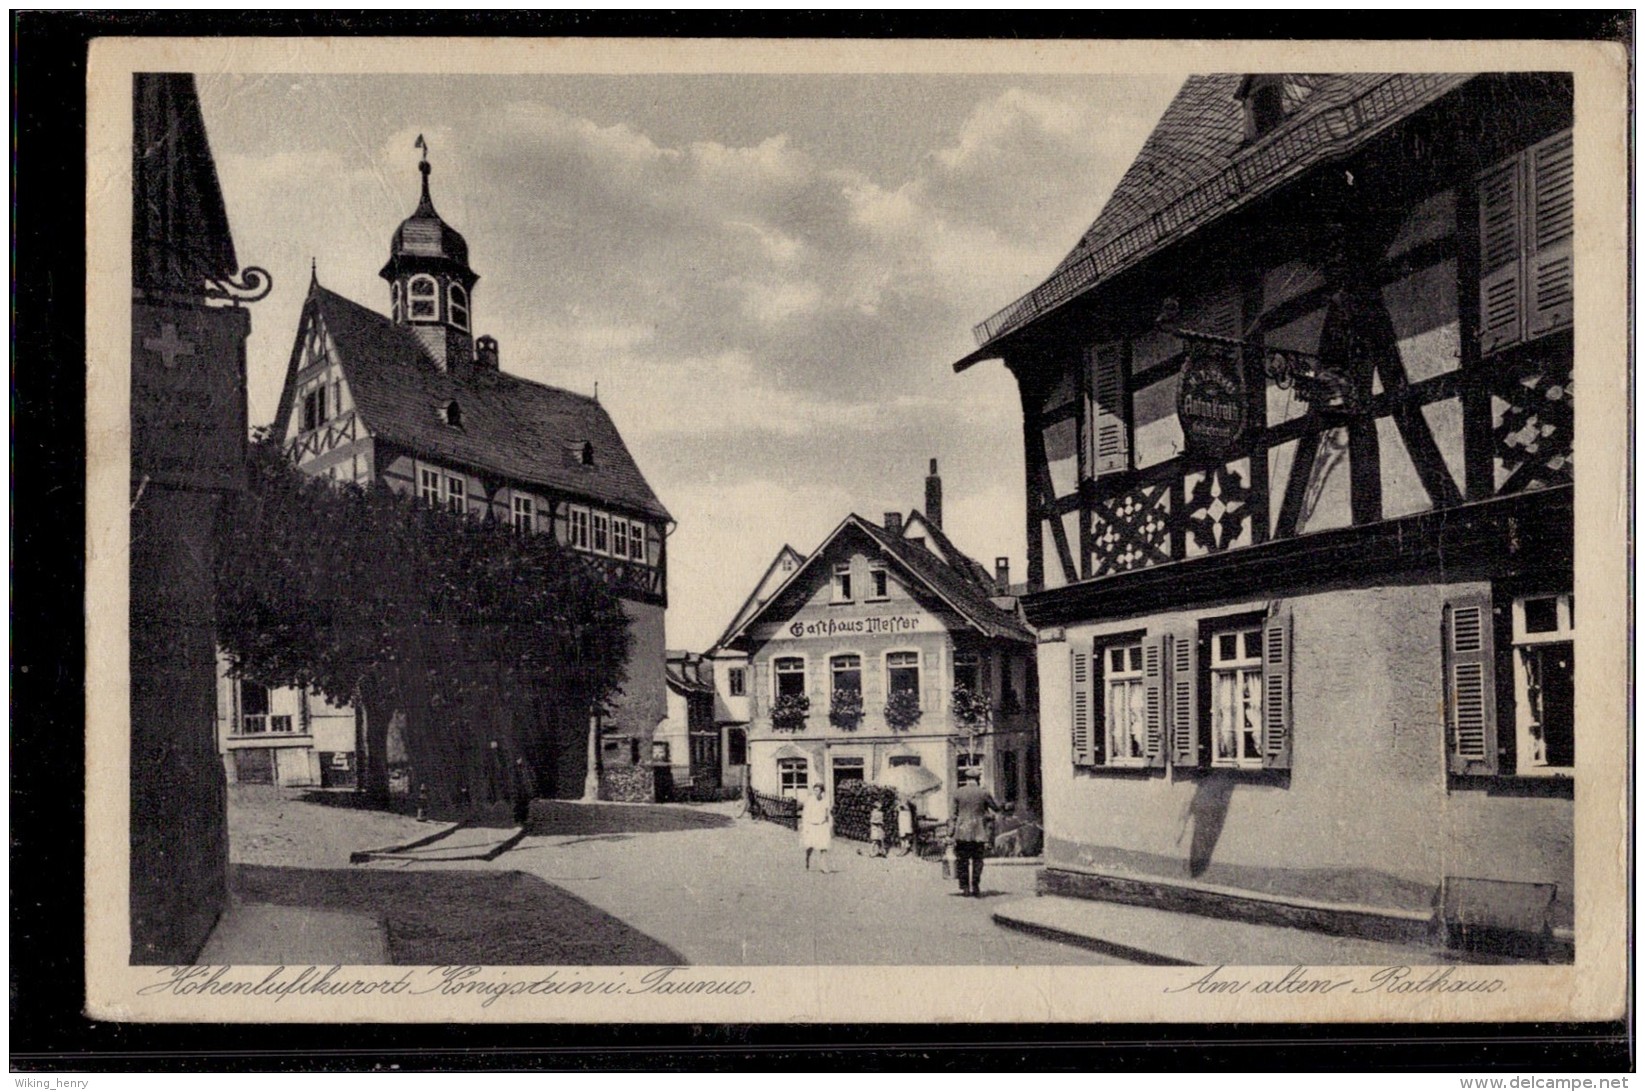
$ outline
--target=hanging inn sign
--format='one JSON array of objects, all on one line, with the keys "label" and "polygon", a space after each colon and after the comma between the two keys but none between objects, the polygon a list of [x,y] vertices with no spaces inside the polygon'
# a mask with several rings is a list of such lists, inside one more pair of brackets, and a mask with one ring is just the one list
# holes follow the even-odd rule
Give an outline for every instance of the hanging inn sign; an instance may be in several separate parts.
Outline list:
[{"label": "hanging inn sign", "polygon": [[[1158,324],[1186,345],[1179,381],[1177,411],[1188,455],[1215,459],[1230,455],[1243,435],[1247,422],[1245,368],[1246,343],[1238,339],[1174,327],[1179,310],[1176,299],[1166,299]],[[1337,369],[1324,366],[1318,356],[1289,349],[1261,348],[1264,376],[1285,391],[1294,389],[1298,398],[1320,414],[1335,416],[1353,415],[1362,409],[1353,383]]]},{"label": "hanging inn sign", "polygon": [[1246,425],[1245,394],[1238,348],[1206,342],[1190,341],[1180,376],[1176,411],[1183,431],[1186,449],[1191,455],[1221,458],[1230,452],[1243,433]]},{"label": "hanging inn sign", "polygon": [[243,483],[246,426],[244,341],[249,329],[249,313],[240,307],[212,307],[165,301],[135,303],[132,309],[132,461],[134,481],[205,491],[234,490]]}]

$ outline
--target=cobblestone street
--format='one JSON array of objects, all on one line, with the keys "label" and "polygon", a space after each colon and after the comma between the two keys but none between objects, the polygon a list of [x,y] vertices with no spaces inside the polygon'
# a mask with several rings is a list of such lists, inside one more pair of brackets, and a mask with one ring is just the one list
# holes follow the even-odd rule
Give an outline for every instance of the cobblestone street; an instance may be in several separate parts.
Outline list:
[{"label": "cobblestone street", "polygon": [[1027,965],[1112,963],[1102,955],[998,928],[990,919],[990,906],[1033,891],[1033,866],[991,864],[983,874],[983,899],[963,899],[935,862],[871,857],[858,843],[836,840],[831,874],[805,871],[796,834],[782,826],[732,816],[734,805],[654,806],[538,801],[527,837],[492,861],[475,858],[510,835],[508,829],[468,827],[427,846],[361,865],[347,865],[347,853],[425,837],[442,828],[401,817],[306,801],[298,791],[236,792],[231,803],[233,849],[241,898],[352,909],[385,917],[393,962],[685,963],[703,965]]}]

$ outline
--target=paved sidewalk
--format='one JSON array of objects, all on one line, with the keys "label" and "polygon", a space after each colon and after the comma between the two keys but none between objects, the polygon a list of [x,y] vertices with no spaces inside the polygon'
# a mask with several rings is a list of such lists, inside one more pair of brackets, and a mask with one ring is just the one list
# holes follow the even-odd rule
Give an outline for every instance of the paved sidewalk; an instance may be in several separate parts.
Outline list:
[{"label": "paved sidewalk", "polygon": [[1334,936],[1309,930],[1257,924],[1103,901],[1055,896],[1017,899],[993,908],[993,920],[1003,927],[1075,945],[1133,963],[1172,965],[1349,965],[1382,966],[1442,963],[1455,960],[1426,947]]},{"label": "paved sidewalk", "polygon": [[[875,858],[859,843],[836,838],[829,862],[835,874],[805,870],[797,834],[777,824],[733,817],[729,806],[591,804],[538,800],[525,840],[493,862],[426,862],[417,867],[444,870],[514,869],[547,882],[677,951],[687,964],[722,966],[795,965],[1109,965],[1120,960],[1083,948],[1000,928],[990,918],[990,907],[1033,892],[1035,868],[989,864],[982,875],[983,898],[962,898],[955,881],[942,879],[939,862],[909,858]],[[364,867],[376,870],[399,862],[375,862]]]}]

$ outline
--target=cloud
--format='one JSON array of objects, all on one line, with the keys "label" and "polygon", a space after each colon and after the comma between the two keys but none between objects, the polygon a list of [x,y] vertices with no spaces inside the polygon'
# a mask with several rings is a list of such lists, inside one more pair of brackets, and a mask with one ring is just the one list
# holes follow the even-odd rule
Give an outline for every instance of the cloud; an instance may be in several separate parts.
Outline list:
[{"label": "cloud", "polygon": [[[851,509],[870,516],[920,505],[925,460],[940,455],[949,487],[949,529],[982,559],[1022,552],[1020,419],[1013,380],[997,367],[954,376],[947,365],[971,348],[970,327],[1041,281],[1080,236],[1140,145],[1164,100],[1155,86],[1100,102],[1084,90],[993,89],[945,128],[902,119],[898,130],[920,150],[895,171],[874,170],[784,128],[734,140],[674,139],[648,128],[643,116],[598,120],[515,90],[505,101],[453,90],[468,112],[423,98],[417,111],[397,110],[386,92],[375,116],[342,94],[324,116],[325,87],[262,82],[207,97],[208,122],[237,109],[269,139],[239,140],[218,161],[240,253],[276,273],[276,293],[254,311],[251,419],[271,416],[314,256],[325,285],[386,312],[386,292],[376,273],[392,230],[417,202],[415,136],[428,136],[435,206],[467,239],[480,282],[473,297],[477,330],[499,337],[504,369],[585,393],[598,388],[651,484],[680,522],[670,553],[670,642],[700,645],[713,637],[784,541],[807,551]],[[742,94],[803,94],[805,85],[752,82]],[[331,142],[313,146],[306,133],[330,125]]]}]

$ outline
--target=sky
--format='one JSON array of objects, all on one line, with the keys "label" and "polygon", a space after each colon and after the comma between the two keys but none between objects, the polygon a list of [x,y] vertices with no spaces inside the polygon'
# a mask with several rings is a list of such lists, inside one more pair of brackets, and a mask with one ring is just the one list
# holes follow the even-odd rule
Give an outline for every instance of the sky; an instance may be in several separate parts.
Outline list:
[{"label": "sky", "polygon": [[393,230],[418,202],[417,135],[427,138],[435,207],[470,243],[475,333],[496,336],[503,370],[582,393],[598,392],[648,481],[678,523],[669,541],[667,644],[702,651],[712,644],[784,543],[808,553],[851,511],[872,519],[922,506],[927,460],[938,458],[944,483],[944,527],[961,548],[991,568],[996,555],[1010,557],[1015,579],[1026,571],[1020,407],[1013,379],[996,361],[955,374],[950,365],[975,347],[971,327],[1042,282],[1090,224],[1174,93],[1178,80],[1160,77],[856,75],[352,76],[202,75],[199,90],[240,263],[270,270],[274,292],[253,307],[248,353],[250,422],[267,423],[274,414],[313,262],[327,288],[386,313],[387,285],[378,278]]}]

